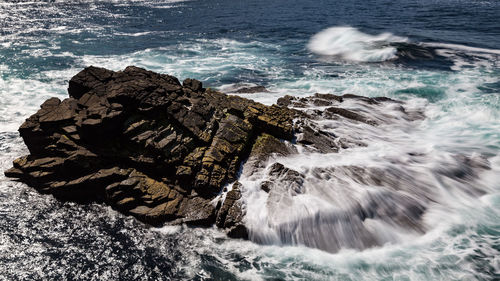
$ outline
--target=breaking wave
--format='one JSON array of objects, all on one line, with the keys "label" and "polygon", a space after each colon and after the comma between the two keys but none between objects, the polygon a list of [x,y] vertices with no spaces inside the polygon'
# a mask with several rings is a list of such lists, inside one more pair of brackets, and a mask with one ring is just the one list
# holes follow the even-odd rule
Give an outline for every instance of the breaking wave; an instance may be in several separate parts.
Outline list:
[{"label": "breaking wave", "polygon": [[331,27],[320,32],[312,37],[308,44],[308,49],[314,53],[326,56],[337,56],[349,61],[366,62],[380,62],[390,60],[397,58],[397,48],[391,45],[391,43],[399,43],[409,41],[404,37],[399,37],[387,32],[377,35],[372,35],[366,34],[353,27]]}]

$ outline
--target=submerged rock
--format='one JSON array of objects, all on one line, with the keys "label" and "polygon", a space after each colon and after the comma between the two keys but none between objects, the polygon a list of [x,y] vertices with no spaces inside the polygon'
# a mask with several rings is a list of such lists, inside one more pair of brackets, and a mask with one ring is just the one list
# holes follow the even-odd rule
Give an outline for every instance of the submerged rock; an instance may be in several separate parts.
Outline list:
[{"label": "submerged rock", "polygon": [[270,92],[263,86],[258,85],[256,86],[245,87],[239,88],[239,89],[234,92],[236,93],[243,93],[247,94],[251,93],[255,93]]},{"label": "submerged rock", "polygon": [[220,90],[225,93],[232,94],[245,94],[264,93],[268,93],[269,91],[265,86],[248,83],[235,83],[237,84],[233,84],[222,87]]}]

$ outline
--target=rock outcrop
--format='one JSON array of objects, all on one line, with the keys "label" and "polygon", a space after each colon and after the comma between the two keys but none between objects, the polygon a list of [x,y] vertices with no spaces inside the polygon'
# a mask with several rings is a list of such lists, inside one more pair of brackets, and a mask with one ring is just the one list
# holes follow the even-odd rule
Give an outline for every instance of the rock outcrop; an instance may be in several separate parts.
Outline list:
[{"label": "rock outcrop", "polygon": [[159,225],[166,222],[205,225],[214,224],[229,229],[239,237],[245,237],[245,231],[239,225],[242,215],[237,202],[241,196],[237,187],[228,193],[224,202],[218,202],[218,196],[225,185],[235,181],[242,161],[247,158],[255,145],[260,151],[258,139],[266,138],[278,142],[293,139],[293,119],[295,112],[287,108],[275,106],[265,106],[247,99],[226,95],[203,87],[201,82],[187,78],[182,84],[174,77],[155,73],[136,67],[128,67],[123,71],[117,72],[90,66],[70,79],[68,91],[70,97],[62,101],[56,98],[49,99],[41,105],[41,109],[20,127],[19,131],[31,154],[15,160],[13,168],[5,172],[7,176],[17,178],[44,193],[49,193],[60,199],[82,202],[98,201],[105,202],[124,213],[132,215],[140,220],[153,225]]},{"label": "rock outcrop", "polygon": [[[242,162],[256,170],[263,169],[271,155],[284,156],[297,153],[297,144],[306,150],[324,153],[338,152],[356,141],[344,141],[333,133],[323,130],[312,121],[320,119],[345,119],[375,127],[379,122],[361,113],[339,107],[345,100],[354,99],[369,105],[395,101],[385,98],[368,98],[350,95],[317,94],[308,98],[283,97],[278,100],[278,105],[266,106],[250,100],[204,88],[200,81],[187,79],[181,84],[176,77],[159,74],[132,66],[118,72],[89,66],[69,81],[69,98],[62,101],[57,98],[51,98],[44,102],[38,112],[27,119],[18,131],[31,153],[14,161],[14,167],[4,172],[7,176],[19,179],[43,193],[53,194],[57,199],[81,202],[104,202],[116,209],[151,225],[187,223],[206,226],[215,224],[226,230],[229,236],[243,238],[248,235],[242,220],[245,214],[242,198],[242,186],[237,181]],[[303,175],[276,163],[270,171],[270,180],[262,184],[261,189],[270,194],[269,204],[279,206],[284,181],[297,195],[302,192]]]}]

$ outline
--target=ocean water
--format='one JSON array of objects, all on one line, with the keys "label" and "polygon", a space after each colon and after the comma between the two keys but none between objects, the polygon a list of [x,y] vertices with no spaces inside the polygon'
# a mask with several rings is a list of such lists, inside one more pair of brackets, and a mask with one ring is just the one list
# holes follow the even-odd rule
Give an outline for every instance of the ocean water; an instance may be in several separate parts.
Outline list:
[{"label": "ocean water", "polygon": [[[210,0],[188,1],[177,0],[89,1],[52,0],[48,1],[0,1],[0,171],[10,168],[12,160],[28,152],[16,130],[50,96],[65,98],[68,80],[85,66],[93,65],[118,70],[134,65],[183,78],[197,78],[206,86],[229,92],[242,85],[263,85],[271,92],[241,95],[269,105],[285,94],[305,97],[316,93],[353,94],[371,97],[382,96],[403,100],[407,107],[423,113],[425,119],[414,121],[403,120],[392,107],[376,111],[354,103],[349,107],[369,111],[383,125],[376,127],[326,121],[317,123],[338,135],[357,140],[368,145],[329,154],[305,153],[273,160],[305,174],[305,193],[293,199],[293,209],[271,213],[265,205],[267,195],[258,188],[266,170],[252,174],[242,173],[243,193],[248,214],[245,220],[251,232],[251,241],[229,239],[215,228],[191,228],[186,226],[150,228],[101,204],[81,205],[61,202],[0,175],[0,280],[414,280],[500,280],[500,1],[424,0],[311,1],[285,0],[265,1]],[[347,216],[349,224],[305,222],[317,213],[346,211],[350,203],[363,202],[367,195],[384,200],[397,210],[402,201],[394,199],[402,193],[426,205],[421,230],[395,226],[390,220],[374,219],[364,223],[376,245],[365,246]],[[363,167],[368,174],[371,170],[383,171],[389,181],[398,186],[377,187],[355,181],[344,167]],[[313,177],[312,170],[339,171],[334,179]],[[293,227],[294,232],[276,227],[275,221]],[[285,230],[284,238],[275,234]],[[333,251],[328,245],[338,245]]]}]

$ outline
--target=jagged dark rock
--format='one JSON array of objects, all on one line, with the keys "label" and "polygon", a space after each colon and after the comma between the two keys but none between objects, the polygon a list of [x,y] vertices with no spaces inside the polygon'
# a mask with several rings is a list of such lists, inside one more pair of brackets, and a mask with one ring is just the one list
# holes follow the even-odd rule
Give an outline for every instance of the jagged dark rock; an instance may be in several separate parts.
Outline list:
[{"label": "jagged dark rock", "polygon": [[[15,177],[45,193],[49,193],[60,199],[82,202],[103,201],[124,213],[132,215],[145,222],[154,225],[170,222],[209,225],[216,223],[217,213],[222,214],[212,202],[226,183],[234,181],[241,163],[249,154],[256,140],[262,135],[278,139],[292,140],[294,111],[276,106],[269,107],[240,97],[233,97],[203,88],[200,81],[187,79],[181,84],[175,77],[155,73],[136,67],[128,67],[123,71],[117,72],[95,67],[88,67],[71,79],[68,90],[70,98],[61,101],[56,98],[48,99],[37,113],[26,120],[19,130],[30,152],[29,156],[22,157],[13,162],[15,167],[5,172],[6,176]],[[221,215],[217,224],[227,228],[237,228],[237,207],[227,205],[227,200],[223,205],[228,221],[220,221]],[[235,192],[234,188],[226,197],[231,199]]]},{"label": "jagged dark rock", "polygon": [[229,237],[237,238],[241,238],[248,239],[248,231],[244,225],[242,221],[244,214],[241,198],[241,184],[237,182],[233,184],[232,189],[226,195],[226,197],[221,207],[218,212],[216,220],[216,224],[218,227],[226,229],[226,231]]},{"label": "jagged dark rock", "polygon": [[[53,194],[57,199],[81,202],[105,202],[117,210],[152,225],[187,223],[206,226],[215,224],[225,230],[230,237],[246,238],[248,233],[242,219],[245,213],[241,185],[235,182],[230,191],[221,197],[223,187],[236,181],[242,162],[246,160],[257,169],[265,167],[271,155],[284,156],[298,152],[291,143],[295,142],[320,152],[328,153],[339,151],[339,137],[321,130],[309,121],[318,118],[344,118],[374,126],[377,124],[363,114],[340,108],[339,104],[348,99],[357,99],[368,104],[393,101],[389,99],[373,99],[349,95],[318,94],[308,98],[283,97],[278,100],[278,105],[268,106],[243,98],[205,89],[200,81],[188,78],[181,84],[177,78],[130,66],[119,72],[89,66],[70,80],[68,91],[70,97],[62,101],[52,97],[41,105],[41,109],[26,120],[18,130],[31,154],[15,160],[11,169],[4,172],[6,176],[16,178],[44,193]],[[262,190],[269,193],[269,204],[276,204],[283,195],[290,196],[301,191],[304,176],[279,164],[274,164],[269,171],[271,180],[262,184]],[[327,107],[322,111],[307,112],[288,108],[288,106],[298,108],[311,106]]]},{"label": "jagged dark rock", "polygon": [[296,130],[297,134],[297,142],[303,145],[312,147],[323,153],[336,152],[338,151],[338,146],[335,142],[335,136],[330,133],[323,131],[319,129],[310,127],[306,124],[299,123]]}]

